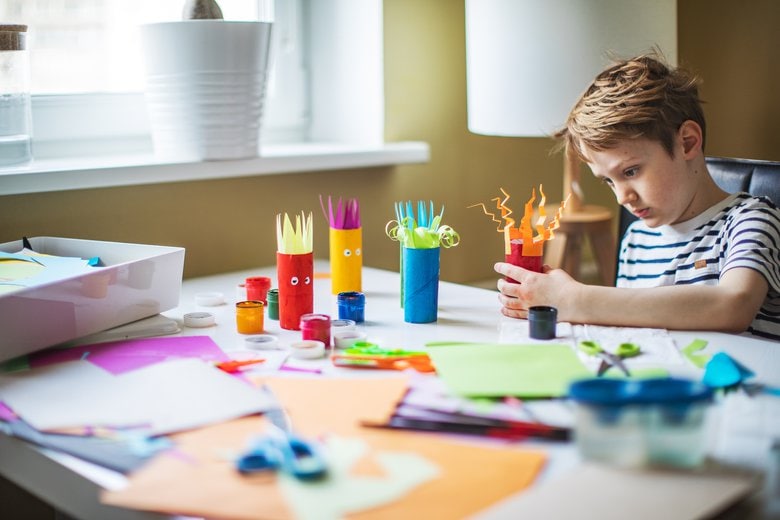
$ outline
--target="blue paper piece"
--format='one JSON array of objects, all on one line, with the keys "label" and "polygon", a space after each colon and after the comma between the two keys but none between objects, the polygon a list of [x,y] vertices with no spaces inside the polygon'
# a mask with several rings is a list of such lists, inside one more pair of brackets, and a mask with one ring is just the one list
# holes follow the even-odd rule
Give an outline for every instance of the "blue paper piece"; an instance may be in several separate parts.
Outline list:
[{"label": "blue paper piece", "polygon": [[712,357],[705,367],[703,382],[709,386],[715,388],[726,388],[741,384],[747,379],[753,377],[755,373],[734,359],[724,352],[719,352]]}]

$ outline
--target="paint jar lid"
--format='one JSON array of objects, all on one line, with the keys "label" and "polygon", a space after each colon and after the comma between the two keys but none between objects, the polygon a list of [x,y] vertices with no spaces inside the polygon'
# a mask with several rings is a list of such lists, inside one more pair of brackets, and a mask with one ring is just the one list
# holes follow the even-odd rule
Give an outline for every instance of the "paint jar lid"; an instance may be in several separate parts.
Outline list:
[{"label": "paint jar lid", "polygon": [[271,284],[271,280],[269,277],[261,276],[256,276],[252,277],[247,277],[245,280],[245,285],[248,287],[270,288]]},{"label": "paint jar lid", "polygon": [[330,316],[324,314],[311,313],[305,314],[300,317],[300,330],[318,330],[329,329],[331,325]]},{"label": "paint jar lid", "polygon": [[354,347],[359,342],[363,342],[367,337],[365,333],[357,330],[341,330],[334,332],[334,342],[336,347],[340,349],[345,349]]},{"label": "paint jar lid", "polygon": [[249,309],[256,309],[258,308],[262,310],[264,305],[262,301],[250,300],[245,300],[247,301],[236,302],[236,310]]},{"label": "paint jar lid", "polygon": [[267,300],[270,302],[278,303],[278,289],[270,289],[267,294]]},{"label": "paint jar lid", "polygon": [[184,326],[191,328],[200,328],[209,327],[215,325],[215,319],[214,315],[208,312],[193,312],[184,314],[183,319]]},{"label": "paint jar lid", "polygon": [[334,332],[344,330],[355,330],[356,326],[356,321],[349,319],[337,319],[331,321],[331,327]]},{"label": "paint jar lid", "polygon": [[322,358],[325,353],[325,346],[324,342],[316,340],[302,340],[300,341],[296,341],[290,344],[291,356],[298,359],[315,359]]},{"label": "paint jar lid", "polygon": [[216,306],[223,305],[225,302],[223,293],[219,292],[202,292],[196,294],[194,298],[197,305],[204,306]]},{"label": "paint jar lid", "polygon": [[360,304],[365,302],[365,295],[361,292],[351,291],[349,292],[342,292],[338,294],[337,299],[338,303]]},{"label": "paint jar lid", "polygon": [[280,348],[279,342],[277,337],[269,334],[261,334],[259,335],[255,335],[247,336],[244,340],[246,347],[257,350],[272,350]]}]

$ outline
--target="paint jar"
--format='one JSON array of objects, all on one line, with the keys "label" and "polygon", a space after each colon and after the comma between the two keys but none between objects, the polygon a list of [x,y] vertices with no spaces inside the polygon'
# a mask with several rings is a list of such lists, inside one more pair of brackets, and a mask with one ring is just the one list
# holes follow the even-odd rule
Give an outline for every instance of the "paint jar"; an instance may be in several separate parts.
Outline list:
[{"label": "paint jar", "polygon": [[704,460],[708,446],[708,412],[714,396],[713,389],[698,381],[675,378],[663,378],[639,380],[627,380],[603,378],[593,378],[574,382],[569,389],[569,396],[575,404],[576,443],[582,458],[623,467],[640,467],[648,465],[657,465],[689,468],[699,466]]},{"label": "paint jar", "polygon": [[268,318],[274,320],[279,320],[279,300],[278,289],[270,289],[267,293],[268,314]]},{"label": "paint jar", "polygon": [[328,348],[331,343],[331,321],[329,315],[311,313],[302,315],[300,319],[300,328],[303,340],[315,340],[320,341]]},{"label": "paint jar", "polygon": [[555,307],[547,306],[534,306],[529,308],[528,312],[529,332],[529,336],[534,339],[548,340],[556,338],[557,310]]},{"label": "paint jar", "polygon": [[267,293],[271,286],[271,280],[269,277],[259,276],[254,277],[249,277],[245,279],[246,296],[246,300],[261,301],[267,306]]},{"label": "paint jar", "polygon": [[242,334],[259,334],[263,332],[264,328],[264,320],[263,311],[264,305],[262,301],[257,301],[249,300],[236,303],[236,317],[237,331]]},{"label": "paint jar", "polygon": [[[523,254],[523,244],[522,240],[512,240],[510,243],[511,250],[510,254],[505,255],[505,261],[513,265],[535,272],[542,272],[543,261],[543,257],[540,253],[538,256],[527,256]],[[516,284],[516,281],[506,276],[506,280]]]},{"label": "paint jar", "polygon": [[342,292],[337,295],[337,300],[339,319],[346,320],[351,320],[357,323],[364,323],[365,295],[360,292]]}]

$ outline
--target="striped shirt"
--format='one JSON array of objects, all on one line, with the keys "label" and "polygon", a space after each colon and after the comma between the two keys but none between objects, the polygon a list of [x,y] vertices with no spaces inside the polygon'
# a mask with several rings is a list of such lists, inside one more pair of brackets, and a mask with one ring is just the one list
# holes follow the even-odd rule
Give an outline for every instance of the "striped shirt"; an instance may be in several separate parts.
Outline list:
[{"label": "striped shirt", "polygon": [[780,342],[780,211],[768,198],[752,196],[746,193],[735,193],[695,218],[679,224],[650,228],[641,220],[633,222],[627,230],[621,244],[617,286],[636,288],[691,284],[717,285],[722,274],[732,268],[740,267],[752,269],[762,274],[769,286],[767,296],[746,333]]}]

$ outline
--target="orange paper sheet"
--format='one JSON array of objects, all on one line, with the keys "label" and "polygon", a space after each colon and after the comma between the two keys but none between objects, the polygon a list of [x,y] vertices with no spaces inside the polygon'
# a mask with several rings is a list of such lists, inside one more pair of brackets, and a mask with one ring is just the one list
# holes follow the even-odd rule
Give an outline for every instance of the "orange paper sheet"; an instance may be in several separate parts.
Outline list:
[{"label": "orange paper sheet", "polygon": [[[420,517],[459,518],[473,514],[530,485],[545,461],[544,453],[522,450],[513,445],[505,448],[460,442],[439,435],[366,428],[360,426],[361,421],[382,421],[388,417],[406,390],[406,379],[398,378],[335,379],[269,378],[266,382],[286,408],[294,431],[305,436],[316,437],[335,435],[358,437],[369,444],[371,451],[352,467],[352,473],[376,475],[382,471],[372,460],[371,454],[380,451],[414,452],[439,467],[442,476],[413,489],[406,497],[391,504],[355,513],[350,518],[371,519]],[[264,419],[252,417],[178,435],[174,438],[179,447],[177,453],[160,455],[130,478],[129,486],[123,490],[103,493],[103,501],[110,504],[139,509],[229,519],[292,518],[291,509],[286,505],[273,475],[246,478],[238,475],[226,457],[226,453],[242,451],[249,436],[264,431]]]}]

